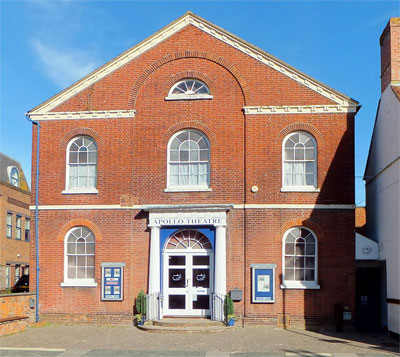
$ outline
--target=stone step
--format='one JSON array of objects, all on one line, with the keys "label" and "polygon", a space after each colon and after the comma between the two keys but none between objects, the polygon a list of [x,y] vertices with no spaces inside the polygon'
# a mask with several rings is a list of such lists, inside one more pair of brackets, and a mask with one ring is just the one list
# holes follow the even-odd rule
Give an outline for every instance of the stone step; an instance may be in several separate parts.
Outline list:
[{"label": "stone step", "polygon": [[212,333],[216,332],[225,331],[231,327],[226,327],[224,323],[210,320],[208,319],[198,319],[176,318],[165,318],[167,319],[158,320],[151,322],[147,322],[143,325],[137,327],[140,329],[148,332],[159,333],[188,333],[186,334],[195,333]]},{"label": "stone step", "polygon": [[172,327],[176,328],[179,327],[198,327],[225,326],[223,322],[215,321],[208,319],[200,318],[196,319],[188,318],[166,318],[159,320],[155,320],[153,321],[153,325],[157,326]]}]

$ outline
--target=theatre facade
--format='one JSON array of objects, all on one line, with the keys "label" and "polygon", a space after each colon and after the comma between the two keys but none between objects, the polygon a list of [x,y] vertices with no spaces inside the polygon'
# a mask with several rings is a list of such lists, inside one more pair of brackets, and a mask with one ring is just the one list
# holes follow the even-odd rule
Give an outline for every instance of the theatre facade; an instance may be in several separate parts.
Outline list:
[{"label": "theatre facade", "polygon": [[[31,239],[31,286],[39,285],[39,315],[43,320],[131,322],[136,295],[143,289],[148,298],[148,319],[170,316],[210,317],[218,320],[223,318],[222,305],[225,294],[233,296],[236,317],[246,324],[275,324],[283,322],[306,327],[333,323],[335,305],[354,313],[355,280],[354,241],[354,123],[358,102],[310,77],[262,50],[192,13],[183,16],[26,114],[33,122],[32,198],[31,221],[37,216],[38,243]],[[39,275],[37,279],[35,244],[38,244]],[[40,173],[36,191],[36,159]]]}]

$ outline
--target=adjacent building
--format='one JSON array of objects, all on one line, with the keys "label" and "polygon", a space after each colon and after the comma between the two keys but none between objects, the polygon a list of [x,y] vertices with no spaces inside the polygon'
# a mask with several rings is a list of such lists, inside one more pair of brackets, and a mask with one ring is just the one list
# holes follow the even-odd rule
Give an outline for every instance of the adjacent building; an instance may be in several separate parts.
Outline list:
[{"label": "adjacent building", "polygon": [[31,224],[29,207],[30,203],[30,190],[21,166],[19,162],[1,153],[0,154],[0,215],[1,219],[0,232],[0,291],[6,291],[12,288],[18,279],[25,274],[29,275],[30,245],[30,228]]},{"label": "adjacent building", "polygon": [[389,331],[398,335],[400,331],[400,284],[399,279],[400,265],[399,261],[400,251],[400,185],[399,181],[400,173],[400,18],[391,18],[383,32],[380,39],[381,51],[381,96],[378,107],[364,178],[366,185],[366,204],[367,226],[366,233],[368,237],[379,243],[379,257],[381,274],[380,278],[381,284],[381,325],[387,327]]},{"label": "adjacent building", "polygon": [[[279,322],[308,327],[333,323],[335,305],[354,313],[355,304],[354,123],[358,102],[316,80],[260,49],[194,14],[188,13],[50,99],[27,113],[33,121],[33,188],[35,184],[37,159],[40,173],[38,194],[40,277],[40,314],[42,319],[98,321],[130,321],[136,296],[142,288],[149,297],[148,319],[169,316],[209,316],[220,320],[224,295],[230,291],[234,299],[235,313],[246,324],[275,324]],[[37,263],[32,253],[32,267]]]}]

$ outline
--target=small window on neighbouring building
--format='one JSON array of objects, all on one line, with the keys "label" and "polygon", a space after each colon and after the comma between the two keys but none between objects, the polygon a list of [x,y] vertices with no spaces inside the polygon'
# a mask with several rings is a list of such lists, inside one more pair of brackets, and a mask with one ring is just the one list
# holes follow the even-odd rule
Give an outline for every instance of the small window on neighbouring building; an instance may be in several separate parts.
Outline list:
[{"label": "small window on neighbouring building", "polygon": [[15,265],[15,282],[17,282],[21,275],[21,266],[19,265]]},{"label": "small window on neighbouring building", "polygon": [[205,83],[199,80],[195,79],[184,79],[174,84],[171,88],[166,99],[169,100],[180,100],[201,99],[211,99],[212,96],[208,87]]},{"label": "small window on neighbouring building", "polygon": [[10,181],[11,185],[16,186],[14,187],[19,187],[20,185],[20,176],[19,171],[16,167],[12,167],[11,169],[10,176]]},{"label": "small window on neighbouring building", "polygon": [[29,275],[29,265],[27,265],[23,267],[23,275]]},{"label": "small window on neighbouring building", "polygon": [[7,220],[6,237],[8,238],[12,238],[12,213],[7,213]]},{"label": "small window on neighbouring building", "polygon": [[21,238],[21,227],[22,217],[17,215],[16,218],[16,239],[20,240]]},{"label": "small window on neighbouring building", "polygon": [[25,241],[30,241],[30,220],[29,218],[25,218]]},{"label": "small window on neighbouring building", "polygon": [[6,288],[10,288],[10,273],[11,269],[10,264],[6,264],[5,279],[5,286]]}]

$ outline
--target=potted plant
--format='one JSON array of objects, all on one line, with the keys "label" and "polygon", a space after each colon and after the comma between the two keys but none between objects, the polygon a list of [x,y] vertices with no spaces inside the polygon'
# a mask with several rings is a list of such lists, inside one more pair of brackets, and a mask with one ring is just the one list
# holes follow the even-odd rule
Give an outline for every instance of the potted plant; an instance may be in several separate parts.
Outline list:
[{"label": "potted plant", "polygon": [[143,325],[144,323],[145,318],[146,314],[146,297],[143,291],[144,290],[141,290],[136,299],[135,308],[136,309],[135,320],[137,325]]},{"label": "potted plant", "polygon": [[234,309],[233,302],[229,294],[226,294],[224,304],[224,312],[227,326],[234,326],[234,320],[235,316],[234,313]]},{"label": "potted plant", "polygon": [[142,325],[144,324],[144,320],[142,315],[140,314],[135,314],[134,316],[136,325]]}]

